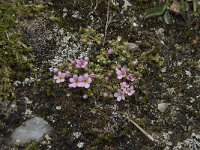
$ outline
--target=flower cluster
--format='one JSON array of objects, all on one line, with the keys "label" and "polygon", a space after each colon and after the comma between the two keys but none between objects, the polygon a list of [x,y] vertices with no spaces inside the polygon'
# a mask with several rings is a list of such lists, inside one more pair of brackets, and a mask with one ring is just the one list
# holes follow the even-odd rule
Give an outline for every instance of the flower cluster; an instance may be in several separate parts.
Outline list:
[{"label": "flower cluster", "polygon": [[[125,96],[127,95],[130,96],[134,94],[135,92],[134,87],[129,85],[127,82],[123,81],[124,82],[120,82],[120,87],[114,95],[117,99],[117,101],[125,100]],[[123,67],[120,69],[117,68],[116,70],[117,76],[117,78],[121,80],[121,79],[128,80],[130,82],[136,81],[135,80],[135,79],[132,74],[128,74],[127,76],[127,72],[125,67]]]},{"label": "flower cluster", "polygon": [[89,88],[91,83],[92,83],[92,81],[91,77],[87,74],[82,75],[78,76],[77,74],[74,74],[72,78],[69,79],[70,82],[69,87],[74,87],[72,88],[80,87]]},{"label": "flower cluster", "polygon": [[[121,101],[127,99],[135,93],[135,76],[138,84],[140,73],[138,69],[140,65],[138,61],[136,56],[128,50],[127,46],[123,44],[123,42],[119,39],[115,42],[109,43],[109,48],[101,48],[97,54],[89,62],[88,58],[84,58],[76,59],[73,61],[68,61],[59,66],[53,70],[54,74],[54,81],[57,83],[64,83],[63,86],[68,88],[75,89],[76,93],[79,89],[83,99],[87,99],[89,96],[94,97],[98,99],[109,99],[115,97],[117,101]],[[129,59],[132,62],[128,62]]]},{"label": "flower cluster", "polygon": [[116,71],[118,80],[119,79],[125,78],[130,81],[134,81],[135,79],[132,74],[129,74],[127,75],[126,69],[127,68],[123,67],[120,69],[117,68]]},{"label": "flower cluster", "polygon": [[87,69],[88,64],[88,60],[87,59],[83,60],[85,59],[79,59],[75,60],[76,69],[77,68]]},{"label": "flower cluster", "polygon": [[67,78],[69,78],[68,87],[73,88],[80,87],[89,88],[91,83],[92,83],[92,79],[93,79],[95,75],[93,74],[84,73],[83,75],[78,75],[75,73],[71,73],[76,69],[82,69],[87,70],[88,64],[88,58],[84,58],[86,59],[77,59],[71,64],[69,63],[67,67],[60,65],[58,65],[58,68],[54,68],[53,70],[54,74],[54,79],[56,83],[60,83],[65,82]]}]

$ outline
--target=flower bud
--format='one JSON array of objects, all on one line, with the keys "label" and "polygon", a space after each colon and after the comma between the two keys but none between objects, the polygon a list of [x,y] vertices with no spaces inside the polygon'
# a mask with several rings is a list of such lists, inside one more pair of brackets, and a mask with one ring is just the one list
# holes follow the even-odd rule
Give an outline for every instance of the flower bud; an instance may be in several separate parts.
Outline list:
[{"label": "flower bud", "polygon": [[137,59],[135,60],[131,63],[135,66],[137,66],[139,62]]},{"label": "flower bud", "polygon": [[104,92],[103,95],[103,97],[108,97],[109,94],[106,92]]},{"label": "flower bud", "polygon": [[92,72],[89,76],[93,79],[95,78],[95,74],[93,73]]},{"label": "flower bud", "polygon": [[57,74],[59,70],[58,68],[54,68],[53,70],[54,74]]},{"label": "flower bud", "polygon": [[113,49],[110,49],[106,52],[109,54],[113,54]]},{"label": "flower bud", "polygon": [[107,76],[103,78],[105,79],[103,80],[108,81],[109,79],[109,77]]},{"label": "flower bud", "polygon": [[118,35],[117,40],[119,43],[122,39],[122,37],[120,36],[119,37]]},{"label": "flower bud", "polygon": [[88,95],[84,94],[83,97],[83,99],[87,99],[88,97]]}]

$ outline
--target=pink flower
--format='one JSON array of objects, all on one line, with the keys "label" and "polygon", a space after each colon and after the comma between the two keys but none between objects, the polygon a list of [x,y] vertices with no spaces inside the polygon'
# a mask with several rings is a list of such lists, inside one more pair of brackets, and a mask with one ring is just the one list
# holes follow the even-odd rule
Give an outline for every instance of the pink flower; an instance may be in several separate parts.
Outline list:
[{"label": "pink flower", "polygon": [[78,77],[75,73],[73,76],[74,77],[69,79],[69,80],[71,84],[69,84],[69,88],[70,87],[76,88],[78,83]]},{"label": "pink flower", "polygon": [[65,72],[65,77],[67,78],[71,76],[71,73],[68,71]]},{"label": "pink flower", "polygon": [[116,78],[121,79],[126,76],[126,68],[124,67],[122,68],[120,69],[122,70],[116,69],[116,72],[118,76],[118,77]]},{"label": "pink flower", "polygon": [[83,79],[84,79],[82,75],[78,77],[78,81],[77,86],[80,87],[84,87]]},{"label": "pink flower", "polygon": [[126,94],[128,94],[130,96],[135,93],[135,91],[132,85],[131,87],[126,89]]},{"label": "pink flower", "polygon": [[90,84],[92,81],[92,80],[88,74],[84,74],[83,76],[79,76],[78,79],[78,85],[77,83],[78,87],[82,87],[89,88]]},{"label": "pink flower", "polygon": [[81,68],[86,69],[88,64],[88,61],[83,59],[78,59],[75,61],[76,67],[77,68]]},{"label": "pink flower", "polygon": [[84,74],[83,78],[84,77],[83,83],[84,82],[85,85],[84,86],[85,88],[89,88],[90,84],[92,81],[92,80],[88,74]]},{"label": "pink flower", "polygon": [[110,49],[106,52],[109,54],[113,54],[113,50],[111,49]]},{"label": "pink flower", "polygon": [[65,73],[59,72],[56,74],[58,75],[54,75],[54,79],[56,80],[56,83],[60,83],[65,81]]},{"label": "pink flower", "polygon": [[126,91],[126,89],[130,86],[125,82],[121,82],[120,85],[122,91]]},{"label": "pink flower", "polygon": [[124,91],[123,91],[120,89],[119,88],[115,94],[114,92],[114,96],[117,97],[117,101],[125,100],[125,95]]},{"label": "pink flower", "polygon": [[132,82],[136,80],[135,79],[132,74],[130,74],[127,76],[127,80],[132,81]]}]

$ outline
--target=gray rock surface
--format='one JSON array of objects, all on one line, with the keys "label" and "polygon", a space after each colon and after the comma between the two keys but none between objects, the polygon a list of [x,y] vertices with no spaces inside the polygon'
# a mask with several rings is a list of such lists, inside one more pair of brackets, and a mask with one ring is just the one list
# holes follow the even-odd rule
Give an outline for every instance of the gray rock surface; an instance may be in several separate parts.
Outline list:
[{"label": "gray rock surface", "polygon": [[127,45],[129,50],[132,51],[138,50],[139,48],[139,46],[134,43],[125,42],[125,45]]},{"label": "gray rock surface", "polygon": [[15,143],[22,144],[24,144],[33,140],[38,141],[40,141],[42,139],[43,135],[48,133],[54,129],[43,119],[38,117],[34,117],[34,118],[28,120],[23,123],[22,125],[15,129],[11,136],[11,137]]}]

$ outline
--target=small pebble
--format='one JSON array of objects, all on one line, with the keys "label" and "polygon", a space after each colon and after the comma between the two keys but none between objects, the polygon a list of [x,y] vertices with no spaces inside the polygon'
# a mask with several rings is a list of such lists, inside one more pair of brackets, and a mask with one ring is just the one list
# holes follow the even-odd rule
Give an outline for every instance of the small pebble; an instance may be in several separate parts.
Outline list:
[{"label": "small pebble", "polygon": [[168,107],[170,104],[171,103],[159,103],[158,106],[158,110],[161,112],[165,112]]},{"label": "small pebble", "polygon": [[56,110],[61,110],[61,106],[56,106]]}]

